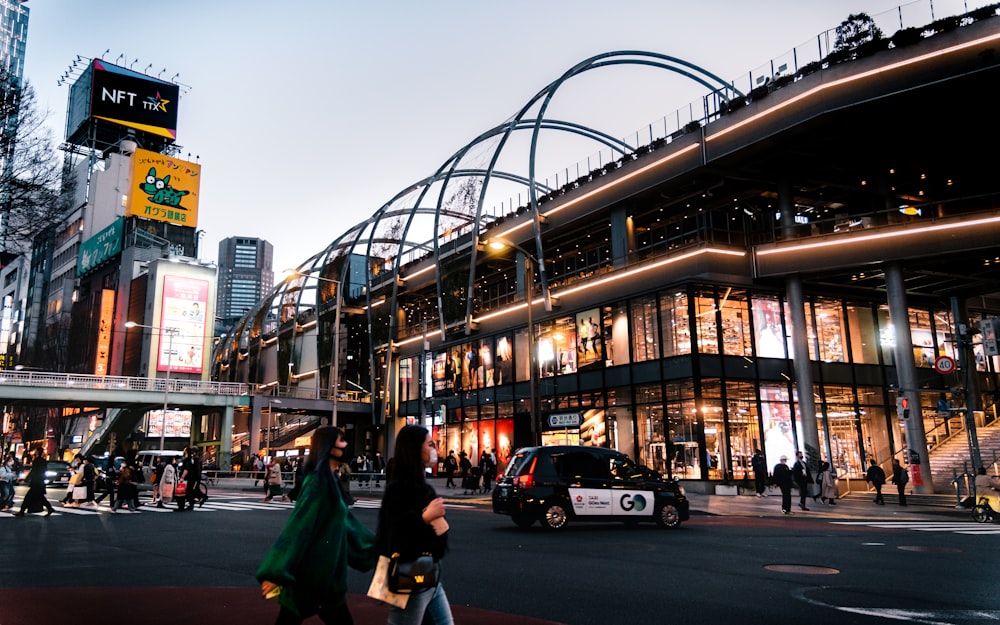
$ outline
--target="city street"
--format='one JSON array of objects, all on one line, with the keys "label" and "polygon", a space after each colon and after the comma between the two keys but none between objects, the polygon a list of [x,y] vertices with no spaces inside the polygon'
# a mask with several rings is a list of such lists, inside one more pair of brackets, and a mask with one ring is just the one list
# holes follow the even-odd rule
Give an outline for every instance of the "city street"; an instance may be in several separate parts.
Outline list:
[{"label": "city street", "polygon": [[[444,564],[444,584],[459,623],[486,623],[488,613],[503,613],[506,622],[530,622],[526,616],[569,625],[655,623],[735,623],[734,609],[740,623],[806,622],[815,625],[827,623],[986,623],[1000,618],[1000,604],[989,558],[999,550],[1000,524],[976,525],[968,515],[946,510],[875,506],[865,499],[842,501],[837,507],[811,503],[812,510],[789,516],[776,515],[774,498],[692,496],[693,517],[678,530],[665,530],[652,525],[572,524],[560,534],[537,527],[519,531],[508,518],[492,514],[484,498],[450,498],[451,550]],[[183,515],[145,507],[135,514],[57,508],[55,516],[0,517],[0,625],[39,624],[113,616],[116,605],[139,605],[146,624],[175,622],[190,610],[195,623],[229,613],[247,625],[273,623],[277,608],[260,600],[253,572],[288,515],[290,504],[260,502],[256,492],[216,488],[203,510]],[[385,622],[385,609],[364,597],[370,574],[351,573],[351,604],[358,624]],[[374,529],[380,501],[360,493],[354,514]],[[50,498],[56,501],[63,491],[52,488]]]}]

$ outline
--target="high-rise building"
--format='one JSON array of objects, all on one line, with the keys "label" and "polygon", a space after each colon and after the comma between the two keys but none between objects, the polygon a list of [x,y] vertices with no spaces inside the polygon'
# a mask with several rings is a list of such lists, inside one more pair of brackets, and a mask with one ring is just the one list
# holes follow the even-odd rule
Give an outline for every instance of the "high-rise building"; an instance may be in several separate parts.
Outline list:
[{"label": "high-rise building", "polygon": [[0,25],[0,62],[3,70],[7,72],[19,82],[22,78],[24,62],[24,57],[28,25],[29,10],[25,4],[25,0],[0,0],[0,11],[2,15]]},{"label": "high-rise building", "polygon": [[270,292],[274,284],[273,261],[273,246],[265,240],[251,237],[230,237],[220,241],[218,259],[217,306],[218,318],[216,325],[216,334],[228,330],[247,312],[256,308],[265,295]]}]

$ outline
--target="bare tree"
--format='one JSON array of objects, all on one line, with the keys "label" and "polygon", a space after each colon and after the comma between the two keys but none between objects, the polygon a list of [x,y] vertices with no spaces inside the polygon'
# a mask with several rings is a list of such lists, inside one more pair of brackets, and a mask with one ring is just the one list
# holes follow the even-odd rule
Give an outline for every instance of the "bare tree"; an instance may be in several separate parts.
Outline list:
[{"label": "bare tree", "polygon": [[33,238],[46,227],[58,221],[66,211],[72,195],[71,177],[67,176],[69,163],[62,165],[53,144],[51,132],[45,124],[48,115],[38,110],[34,90],[27,81],[21,86],[8,74],[0,74],[0,183],[0,252],[21,253],[30,250]]}]

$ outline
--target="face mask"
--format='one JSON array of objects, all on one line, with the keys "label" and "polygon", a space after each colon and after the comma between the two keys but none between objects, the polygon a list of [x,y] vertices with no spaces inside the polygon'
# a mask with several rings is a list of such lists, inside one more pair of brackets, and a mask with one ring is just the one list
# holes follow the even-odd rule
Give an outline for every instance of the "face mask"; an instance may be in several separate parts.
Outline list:
[{"label": "face mask", "polygon": [[438,453],[435,447],[430,447],[430,458],[428,466],[435,467],[438,463]]}]

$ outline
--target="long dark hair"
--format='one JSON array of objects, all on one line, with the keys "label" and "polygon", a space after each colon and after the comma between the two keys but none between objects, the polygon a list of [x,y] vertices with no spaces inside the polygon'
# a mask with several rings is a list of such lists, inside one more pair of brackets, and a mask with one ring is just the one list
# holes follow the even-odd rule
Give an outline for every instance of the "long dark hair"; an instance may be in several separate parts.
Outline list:
[{"label": "long dark hair", "polygon": [[392,466],[392,472],[389,479],[413,480],[422,482],[425,480],[424,463],[422,455],[422,449],[426,441],[428,430],[420,425],[407,425],[400,430],[396,437]]},{"label": "long dark hair", "polygon": [[313,432],[309,455],[306,459],[305,474],[315,473],[318,480],[328,492],[333,493],[335,489],[339,489],[339,476],[334,475],[330,468],[329,459],[336,443],[344,437],[344,433],[340,428],[332,426],[320,426]]}]

